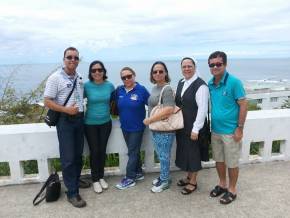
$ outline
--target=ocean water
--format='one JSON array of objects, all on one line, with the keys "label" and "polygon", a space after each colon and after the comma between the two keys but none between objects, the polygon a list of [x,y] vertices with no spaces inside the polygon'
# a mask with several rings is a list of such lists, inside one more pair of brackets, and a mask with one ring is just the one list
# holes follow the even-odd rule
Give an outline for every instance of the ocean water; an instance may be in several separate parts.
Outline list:
[{"label": "ocean water", "polygon": [[[275,87],[274,88],[290,87],[290,58],[288,59],[238,59],[228,60],[227,70],[242,80],[242,81],[247,88]],[[0,93],[2,93],[9,76],[13,86],[19,94],[24,93],[34,89],[53,72],[56,68],[61,67],[62,63],[42,64],[30,64],[8,65],[0,65]],[[149,79],[150,73],[149,75],[150,69],[154,61],[122,62],[109,62],[103,61],[107,70],[108,79],[116,86],[122,84],[120,77],[120,72],[121,68],[128,66],[133,68],[137,74],[136,80],[145,86],[150,90],[152,86]],[[171,84],[175,87],[182,76],[180,66],[180,60],[175,61],[164,61],[168,68],[171,79]],[[207,64],[207,60],[197,60],[198,73],[200,77],[207,81],[211,78],[211,75]],[[85,82],[87,79],[89,63],[81,62],[78,67],[78,71],[82,76]]]}]

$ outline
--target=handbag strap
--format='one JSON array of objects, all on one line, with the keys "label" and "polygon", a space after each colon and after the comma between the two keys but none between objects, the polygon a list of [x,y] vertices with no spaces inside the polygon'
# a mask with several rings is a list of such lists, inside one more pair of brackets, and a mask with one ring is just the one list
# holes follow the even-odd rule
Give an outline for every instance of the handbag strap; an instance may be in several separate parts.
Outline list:
[{"label": "handbag strap", "polygon": [[167,86],[172,87],[168,84],[164,86],[163,87],[160,93],[158,104],[159,106],[161,103],[161,99],[164,91],[166,87],[169,87]]},{"label": "handbag strap", "polygon": [[42,187],[38,194],[36,195],[33,201],[33,205],[35,206],[42,202],[45,198],[46,197],[45,195],[43,196],[38,200],[37,200],[45,189],[47,187],[48,183],[49,182],[51,177],[49,177]]},{"label": "handbag strap", "polygon": [[78,77],[74,80],[72,91],[71,89],[71,91],[65,101],[63,105],[64,107],[66,105],[70,98],[73,92],[76,85],[76,84]]}]

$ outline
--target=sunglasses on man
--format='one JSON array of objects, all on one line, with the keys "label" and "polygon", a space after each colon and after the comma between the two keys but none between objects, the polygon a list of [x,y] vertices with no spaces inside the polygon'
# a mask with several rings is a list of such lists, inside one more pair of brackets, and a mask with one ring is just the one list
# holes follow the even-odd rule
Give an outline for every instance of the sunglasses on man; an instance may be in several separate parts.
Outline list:
[{"label": "sunglasses on man", "polygon": [[71,61],[72,60],[79,61],[79,57],[77,56],[67,56],[64,58]]},{"label": "sunglasses on man", "polygon": [[212,68],[217,67],[218,68],[222,66],[224,64],[222,63],[213,63],[208,65],[210,66],[208,67]]}]

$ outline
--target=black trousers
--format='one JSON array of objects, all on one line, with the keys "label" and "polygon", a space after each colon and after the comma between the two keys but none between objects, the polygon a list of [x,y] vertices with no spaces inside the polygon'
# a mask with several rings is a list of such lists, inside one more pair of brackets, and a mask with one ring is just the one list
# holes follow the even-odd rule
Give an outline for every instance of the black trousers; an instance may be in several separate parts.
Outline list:
[{"label": "black trousers", "polygon": [[100,179],[104,177],[104,171],[106,156],[106,151],[108,139],[110,135],[112,127],[112,121],[99,125],[85,125],[85,133],[89,147],[90,153],[90,158],[91,174],[93,182],[97,182]]}]

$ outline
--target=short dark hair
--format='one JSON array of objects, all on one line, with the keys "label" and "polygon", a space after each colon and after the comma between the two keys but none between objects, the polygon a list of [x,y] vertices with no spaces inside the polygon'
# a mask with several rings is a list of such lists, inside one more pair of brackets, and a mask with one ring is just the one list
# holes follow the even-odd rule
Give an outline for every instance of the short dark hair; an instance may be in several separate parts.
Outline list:
[{"label": "short dark hair", "polygon": [[106,74],[107,72],[106,68],[105,68],[103,63],[101,61],[97,60],[96,60],[92,62],[91,63],[89,67],[88,77],[90,81],[93,81],[93,78],[91,74],[92,67],[97,64],[101,65],[101,67],[103,70],[103,80],[106,80],[108,78]]},{"label": "short dark hair", "polygon": [[150,79],[151,83],[156,84],[156,82],[153,77],[153,70],[156,64],[157,66],[158,64],[163,66],[166,73],[165,80],[168,84],[171,80],[169,76],[168,70],[164,62],[160,61],[156,61],[155,64],[154,62],[151,68],[150,75]]},{"label": "short dark hair", "polygon": [[184,60],[189,60],[194,64],[192,65],[196,66],[196,64],[194,60],[192,58],[188,57],[184,57],[181,61],[181,66]]},{"label": "short dark hair", "polygon": [[216,51],[211,54],[210,55],[208,59],[208,65],[210,60],[211,59],[218,58],[218,57],[222,58],[224,66],[225,65],[227,64],[227,54],[226,56],[225,52],[220,51]]},{"label": "short dark hair", "polygon": [[64,57],[65,59],[66,52],[70,50],[73,51],[75,51],[79,53],[79,51],[74,47],[69,47],[65,49],[64,52]]},{"label": "short dark hair", "polygon": [[123,67],[120,72],[121,75],[122,71],[128,70],[128,71],[132,72],[133,75],[136,76],[136,74],[134,70],[132,68],[128,67]]}]

